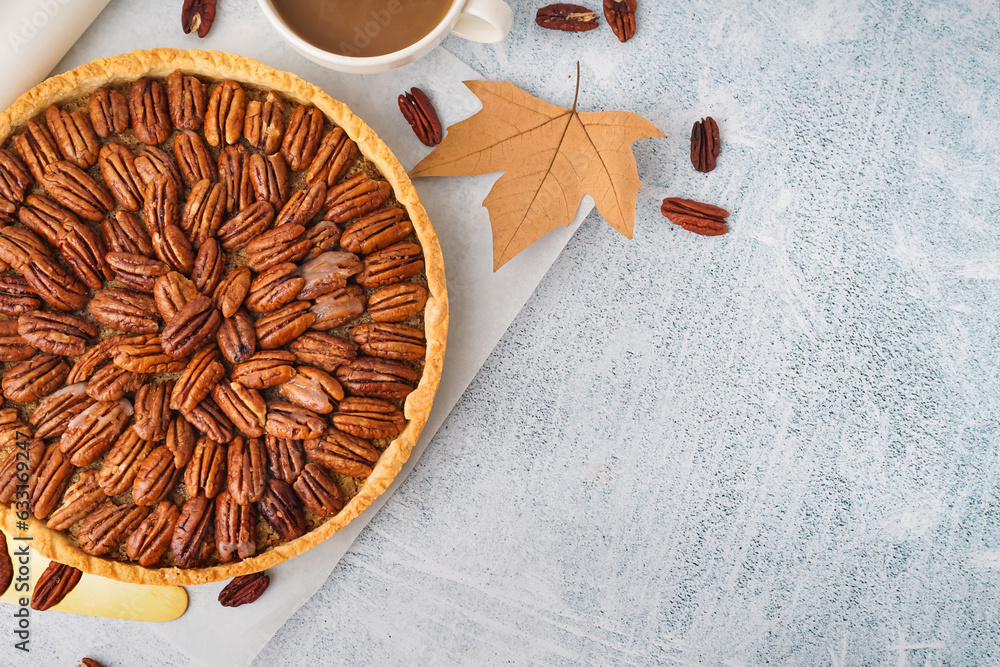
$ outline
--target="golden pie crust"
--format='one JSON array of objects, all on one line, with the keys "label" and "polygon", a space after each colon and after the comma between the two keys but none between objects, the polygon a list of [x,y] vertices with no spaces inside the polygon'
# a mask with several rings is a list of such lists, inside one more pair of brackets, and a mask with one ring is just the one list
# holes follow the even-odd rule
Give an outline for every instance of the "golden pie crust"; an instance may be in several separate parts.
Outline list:
[{"label": "golden pie crust", "polygon": [[[415,390],[406,397],[403,410],[408,422],[403,431],[388,445],[356,494],[338,514],[297,539],[284,542],[246,560],[202,568],[187,569],[175,567],[148,568],[85,554],[71,535],[49,529],[43,522],[31,517],[28,530],[33,548],[47,557],[89,573],[119,580],[147,584],[184,585],[207,583],[264,570],[312,548],[347,525],[388,488],[408,458],[429,415],[440,378],[446,342],[448,310],[443,261],[437,236],[403,167],[373,130],[345,106],[318,88],[289,73],[277,71],[249,58],[227,53],[197,50],[153,49],[97,60],[49,79],[23,94],[10,108],[0,114],[0,144],[29,119],[43,112],[49,105],[85,97],[99,87],[131,82],[143,76],[165,78],[176,70],[217,81],[228,79],[280,93],[288,100],[317,107],[356,142],[360,154],[373,163],[393,188],[395,198],[407,211],[423,251],[428,295],[423,317],[427,349],[423,373]],[[19,534],[12,508],[0,508],[0,527],[10,534]]]}]

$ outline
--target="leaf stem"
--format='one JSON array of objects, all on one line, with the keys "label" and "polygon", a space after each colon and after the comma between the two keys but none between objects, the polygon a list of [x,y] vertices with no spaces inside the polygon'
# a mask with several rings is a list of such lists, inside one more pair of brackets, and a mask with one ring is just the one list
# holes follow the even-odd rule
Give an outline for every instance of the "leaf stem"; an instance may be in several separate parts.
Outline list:
[{"label": "leaf stem", "polygon": [[572,112],[576,111],[577,102],[579,93],[580,85],[580,62],[578,61],[576,62],[577,76],[576,87],[576,91],[572,108]]}]

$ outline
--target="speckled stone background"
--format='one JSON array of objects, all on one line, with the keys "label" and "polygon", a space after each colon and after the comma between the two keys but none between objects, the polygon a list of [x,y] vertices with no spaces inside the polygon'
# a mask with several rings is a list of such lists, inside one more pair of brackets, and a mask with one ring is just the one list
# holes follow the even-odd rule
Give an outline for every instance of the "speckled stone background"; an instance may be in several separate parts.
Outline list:
[{"label": "speckled stone background", "polygon": [[[574,36],[542,31],[532,21],[539,2],[512,0],[517,17],[512,35],[500,46],[471,45],[451,37],[443,45],[490,79],[507,80],[555,104],[572,102],[574,62],[582,61],[581,110],[624,109],[644,114],[669,136],[635,145],[642,189],[634,241],[623,239],[594,212],[575,235],[399,491],[386,504],[316,596],[278,632],[254,665],[370,664],[993,665],[1000,654],[1000,344],[1000,10],[996,1],[871,3],[848,0],[722,2],[640,0],[637,37],[621,46],[606,27]],[[74,620],[78,648],[108,665],[185,664],[184,658],[134,624]],[[667,195],[700,199],[732,210],[730,235],[712,240],[684,232],[659,216],[659,201]],[[694,172],[687,159],[689,125],[707,113],[718,119],[724,146],[718,169],[708,177]],[[41,665],[72,664],[60,623],[36,622],[32,659]],[[245,21],[248,41],[267,28],[251,0],[221,0],[218,21]]]}]

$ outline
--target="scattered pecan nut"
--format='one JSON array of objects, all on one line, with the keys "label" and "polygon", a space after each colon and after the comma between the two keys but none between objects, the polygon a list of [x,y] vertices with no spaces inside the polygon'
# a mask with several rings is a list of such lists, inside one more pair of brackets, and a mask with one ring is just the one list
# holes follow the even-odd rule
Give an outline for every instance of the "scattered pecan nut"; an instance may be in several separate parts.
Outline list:
[{"label": "scattered pecan nut", "polygon": [[196,288],[203,294],[212,295],[223,275],[225,259],[218,241],[214,238],[208,238],[201,245],[196,254],[194,268],[192,272],[192,280]]},{"label": "scattered pecan nut", "polygon": [[53,311],[34,311],[20,316],[18,323],[18,331],[21,336],[35,347],[51,354],[75,357],[82,355],[86,350],[86,341],[97,335],[98,330],[92,323],[72,314]]},{"label": "scattered pecan nut", "polygon": [[181,217],[181,227],[190,241],[193,248],[198,249],[210,239],[214,240],[214,237],[222,223],[225,211],[225,185],[221,183],[214,183],[206,178],[197,182],[191,190]]},{"label": "scattered pecan nut", "polygon": [[75,471],[75,466],[64,456],[60,450],[58,442],[52,442],[45,450],[35,470],[29,477],[29,510],[37,519],[46,519],[56,508]]},{"label": "scattered pecan nut", "polygon": [[300,274],[298,266],[290,261],[273,266],[252,280],[246,299],[247,310],[256,313],[266,313],[277,309],[284,305],[293,301],[305,285],[305,281]]},{"label": "scattered pecan nut", "polygon": [[164,352],[175,358],[186,357],[214,338],[222,322],[221,313],[213,305],[211,299],[205,296],[199,296],[184,305],[168,322],[162,333],[162,345]]},{"label": "scattered pecan nut", "polygon": [[217,443],[228,443],[234,436],[233,425],[211,397],[206,397],[195,409],[182,414],[184,418],[207,437]]},{"label": "scattered pecan nut", "polygon": [[131,290],[116,288],[107,288],[96,293],[90,302],[89,309],[95,320],[102,324],[123,331],[134,333],[156,333],[159,325],[156,308],[156,301],[150,296]]},{"label": "scattered pecan nut", "polygon": [[275,210],[274,206],[268,201],[261,201],[250,205],[231,217],[220,226],[217,233],[217,237],[226,252],[237,252],[270,228],[274,220]]},{"label": "scattered pecan nut", "polygon": [[40,401],[29,418],[29,423],[35,426],[36,437],[47,439],[59,438],[73,418],[96,402],[86,392],[87,383],[83,382],[77,382],[63,387],[48,395]]},{"label": "scattered pecan nut", "polygon": [[26,312],[40,308],[42,303],[37,294],[31,287],[23,276],[0,276],[0,313],[13,317],[17,317]]},{"label": "scattered pecan nut", "polygon": [[248,294],[252,281],[251,271],[245,267],[240,267],[227,274],[219,283],[213,292],[213,301],[220,310],[224,318],[231,318],[239,310]]},{"label": "scattered pecan nut", "polygon": [[206,346],[194,354],[178,378],[171,394],[169,406],[174,410],[185,412],[195,409],[202,400],[209,395],[218,383],[225,375],[225,369],[220,362],[218,349],[214,346]]},{"label": "scattered pecan nut", "polygon": [[170,271],[170,267],[164,262],[149,257],[143,254],[128,252],[111,252],[106,255],[106,259],[114,274],[116,280],[129,288],[147,293],[153,293],[159,277],[166,275]]},{"label": "scattered pecan nut", "polygon": [[287,224],[295,224],[307,226],[324,205],[327,191],[327,187],[323,181],[316,181],[303,190],[299,190],[293,193],[279,213],[275,222],[275,227]]},{"label": "scattered pecan nut", "polygon": [[15,402],[32,402],[48,395],[61,386],[69,373],[69,367],[61,357],[55,355],[43,353],[21,362],[12,367],[4,374],[2,382],[3,395],[9,400]]},{"label": "scattered pecan nut", "polygon": [[27,121],[25,131],[15,139],[15,147],[24,163],[28,168],[35,180],[41,182],[47,166],[60,160],[61,156],[54,139],[45,126],[34,118]]},{"label": "scattered pecan nut", "polygon": [[263,572],[235,577],[220,593],[218,599],[220,604],[225,607],[236,607],[251,603],[260,598],[269,585],[269,576]]},{"label": "scattered pecan nut", "polygon": [[71,221],[64,226],[64,232],[59,241],[58,246],[64,261],[84,284],[93,289],[100,289],[106,280],[110,280],[114,275],[106,260],[106,250],[97,232],[91,227],[79,221]]},{"label": "scattered pecan nut", "polygon": [[169,405],[169,398],[173,391],[175,384],[174,380],[167,380],[159,384],[145,384],[136,391],[134,402],[134,423],[131,427],[140,438],[152,441],[159,441],[166,437],[169,425],[173,416],[173,412]]},{"label": "scattered pecan nut", "polygon": [[186,359],[178,359],[169,355],[163,350],[161,336],[142,335],[130,338],[123,339],[115,345],[112,354],[113,363],[118,367],[141,373],[172,373],[181,371],[186,366]]},{"label": "scattered pecan nut", "polygon": [[344,231],[340,242],[343,248],[349,252],[367,255],[402,241],[413,232],[413,226],[403,209],[392,207],[384,207],[364,216],[347,227]]},{"label": "scattered pecan nut", "polygon": [[182,11],[182,27],[185,33],[196,32],[201,39],[207,36],[215,19],[217,0],[184,0]]},{"label": "scattered pecan nut", "polygon": [[27,340],[18,333],[18,320],[7,320],[5,321],[0,321],[0,360],[5,361],[23,361],[30,358],[35,354],[36,348]]},{"label": "scattered pecan nut", "polygon": [[434,107],[427,95],[420,88],[414,87],[408,92],[398,96],[398,104],[400,111],[411,127],[417,137],[424,145],[432,147],[440,143],[443,138],[442,124]]},{"label": "scattered pecan nut", "polygon": [[710,116],[694,123],[691,135],[691,162],[696,170],[703,173],[709,173],[715,169],[721,149],[718,124]]},{"label": "scattered pecan nut", "polygon": [[174,465],[179,469],[183,469],[192,458],[198,437],[196,430],[184,417],[174,417],[168,426],[165,445],[174,456]]},{"label": "scattered pecan nut", "polygon": [[701,235],[710,236],[722,235],[728,232],[725,219],[729,216],[729,212],[719,207],[681,198],[669,198],[662,200],[661,213],[672,222],[687,230]]},{"label": "scattered pecan nut", "polygon": [[26,227],[35,233],[43,237],[52,245],[57,245],[64,234],[66,225],[80,221],[76,215],[49,197],[38,195],[28,195],[25,201],[18,209],[18,219]]},{"label": "scattered pecan nut", "polygon": [[636,29],[636,20],[637,0],[603,0],[605,18],[620,42],[625,43],[634,36]]},{"label": "scattered pecan nut", "polygon": [[36,583],[32,593],[30,607],[37,611],[45,611],[59,604],[73,589],[79,582],[83,571],[61,563],[51,561]]},{"label": "scattered pecan nut", "polygon": [[295,262],[305,257],[311,246],[310,242],[305,236],[305,229],[302,225],[288,224],[273,229],[259,236],[247,245],[246,263],[248,268],[260,273],[282,262]]},{"label": "scattered pecan nut", "polygon": [[120,210],[115,212],[101,223],[101,236],[107,249],[116,253],[125,253],[144,256],[151,259],[154,252],[151,240],[144,225],[129,211]]},{"label": "scattered pecan nut", "polygon": [[547,29],[569,32],[589,31],[598,27],[597,14],[583,6],[564,3],[557,3],[538,9],[536,15],[536,24]]}]

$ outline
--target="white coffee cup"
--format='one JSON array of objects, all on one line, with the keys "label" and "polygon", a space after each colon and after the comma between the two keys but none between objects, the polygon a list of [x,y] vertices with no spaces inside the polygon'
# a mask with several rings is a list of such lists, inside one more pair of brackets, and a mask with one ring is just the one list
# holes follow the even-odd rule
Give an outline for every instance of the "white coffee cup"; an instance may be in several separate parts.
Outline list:
[{"label": "white coffee cup", "polygon": [[259,4],[268,20],[294,49],[309,60],[333,70],[351,73],[375,73],[403,66],[424,56],[440,43],[449,32],[469,40],[486,43],[494,43],[503,40],[510,30],[513,22],[513,11],[504,0],[455,0],[442,21],[429,33],[417,42],[395,52],[378,56],[364,57],[346,56],[326,51],[308,42],[293,32],[277,13],[271,0],[259,0]]}]

